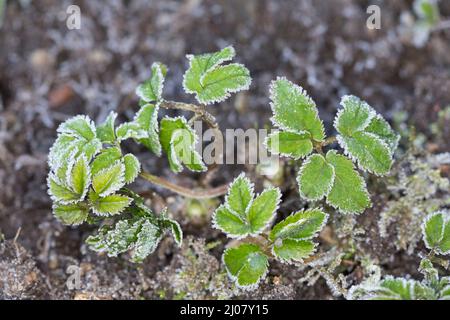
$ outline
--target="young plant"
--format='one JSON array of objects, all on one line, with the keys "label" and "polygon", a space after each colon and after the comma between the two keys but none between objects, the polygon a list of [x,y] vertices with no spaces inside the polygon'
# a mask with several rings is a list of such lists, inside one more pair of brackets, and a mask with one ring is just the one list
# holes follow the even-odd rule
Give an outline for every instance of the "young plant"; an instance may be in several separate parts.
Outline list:
[{"label": "young plant", "polygon": [[[150,182],[191,198],[209,198],[218,196],[226,192],[224,187],[198,192],[172,184],[164,179],[142,171],[140,161],[131,153],[124,154],[121,147],[122,142],[129,139],[146,147],[157,156],[161,156],[163,150],[167,155],[170,167],[177,174],[185,167],[192,171],[203,171],[207,169],[194,147],[198,139],[189,121],[183,117],[165,117],[159,122],[158,117],[160,108],[185,110],[195,113],[196,118],[200,118],[217,131],[218,126],[213,116],[207,112],[204,105],[200,106],[163,100],[164,81],[167,73],[167,67],[161,63],[154,63],[151,68],[151,77],[136,88],[136,93],[139,98],[139,109],[132,120],[116,126],[117,113],[111,112],[103,123],[96,126],[88,116],[78,115],[62,123],[57,130],[58,136],[49,153],[48,193],[53,201],[53,213],[63,224],[75,226],[87,222],[93,224],[102,223],[97,234],[89,237],[86,241],[93,250],[113,256],[129,251],[133,262],[140,262],[148,255],[153,252],[166,232],[170,231],[179,245],[182,240],[182,232],[177,222],[168,218],[165,211],[159,215],[154,214],[151,209],[145,206],[142,198],[127,188],[139,175]],[[236,56],[233,47],[228,47],[218,52],[195,56],[188,55],[189,67],[184,76],[183,86],[187,93],[193,93],[201,104],[208,104],[225,100],[232,93],[248,88],[251,81],[248,70],[240,64],[223,64]]]},{"label": "young plant", "polygon": [[427,216],[423,224],[422,231],[422,235],[426,246],[430,251],[427,256],[421,260],[419,271],[423,274],[424,278],[422,281],[388,276],[382,279],[378,271],[371,277],[359,285],[352,287],[349,291],[348,299],[375,300],[450,300],[450,277],[440,277],[438,271],[433,265],[432,261],[435,254],[446,255],[450,254],[450,217],[447,213],[441,212],[437,212]]},{"label": "young plant", "polygon": [[255,196],[253,190],[253,184],[242,174],[230,184],[224,204],[217,208],[213,215],[213,226],[225,233],[228,237],[238,239],[239,245],[226,249],[223,255],[223,261],[230,278],[236,283],[237,287],[248,290],[255,289],[260,281],[264,279],[268,271],[269,259],[274,259],[287,263],[301,263],[315,252],[316,244],[313,239],[322,229],[326,223],[328,216],[320,209],[312,209],[294,213],[271,228],[270,227],[274,219],[280,202],[281,193],[278,188],[267,188],[260,194]]},{"label": "young plant", "polygon": [[[342,108],[335,117],[334,126],[338,133],[336,137],[326,137],[323,124],[319,117],[316,105],[303,89],[284,78],[279,77],[272,82],[270,89],[271,106],[273,114],[272,121],[280,130],[268,136],[266,143],[267,148],[273,153],[295,159],[305,159],[298,173],[297,178],[300,196],[309,201],[316,201],[326,198],[327,203],[343,213],[358,214],[362,212],[372,204],[364,180],[356,169],[354,163],[362,170],[380,176],[388,174],[393,162],[393,154],[398,144],[399,136],[391,129],[390,125],[365,102],[354,96],[344,96],[341,101]],[[342,147],[346,156],[339,154],[334,150],[329,150],[325,155],[322,149],[336,141]]]}]

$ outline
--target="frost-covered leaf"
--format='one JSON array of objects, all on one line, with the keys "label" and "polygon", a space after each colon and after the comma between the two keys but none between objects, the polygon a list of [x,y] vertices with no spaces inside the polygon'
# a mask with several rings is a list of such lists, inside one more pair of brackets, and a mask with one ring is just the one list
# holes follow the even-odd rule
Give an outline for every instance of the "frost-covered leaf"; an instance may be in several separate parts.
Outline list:
[{"label": "frost-covered leaf", "polygon": [[430,214],[425,220],[422,228],[423,232],[424,240],[427,248],[432,249],[438,246],[443,239],[444,227],[444,218],[442,212],[435,212],[437,213]]},{"label": "frost-covered leaf", "polygon": [[328,163],[322,155],[317,154],[313,154],[305,161],[300,170],[297,179],[300,195],[304,198],[311,201],[320,200],[329,193],[334,183],[335,176],[334,167]]},{"label": "frost-covered leaf", "polygon": [[93,140],[96,136],[96,130],[95,126],[93,122],[89,117],[83,115],[79,115],[69,119],[60,125],[57,130],[58,133],[67,134],[72,136],[78,139],[83,139],[89,141]]},{"label": "frost-covered leaf", "polygon": [[123,157],[123,161],[125,168],[125,173],[124,178],[125,176],[125,181],[127,184],[133,182],[139,174],[141,167],[139,160],[132,154],[128,154]]},{"label": "frost-covered leaf", "polygon": [[81,200],[81,196],[77,193],[72,190],[68,185],[66,185],[60,181],[53,175],[49,175],[47,179],[48,189],[49,194],[52,200],[59,203],[65,204],[69,204],[77,202]]},{"label": "frost-covered leaf", "polygon": [[339,133],[337,139],[340,145],[351,159],[358,163],[359,167],[364,170],[379,175],[385,175],[389,172],[393,162],[393,154],[398,145],[399,135],[394,132],[388,123],[365,102],[354,96],[344,96],[341,101],[342,108],[338,113],[335,119],[334,125]]},{"label": "frost-covered leaf", "polygon": [[91,171],[92,175],[96,174],[103,169],[108,168],[109,166],[122,158],[122,153],[119,147],[112,147],[111,148],[103,149],[100,154],[98,154],[91,164]]},{"label": "frost-covered leaf", "polygon": [[87,238],[86,242],[92,250],[99,252],[106,252],[110,257],[114,257],[121,253],[128,251],[131,251],[131,260],[134,262],[140,262],[147,256],[153,252],[161,239],[161,233],[159,227],[151,222],[148,218],[144,217],[137,219],[126,219],[118,221],[115,225],[101,227],[96,235],[91,236]]},{"label": "frost-covered leaf", "polygon": [[116,135],[118,140],[120,141],[132,138],[137,140],[147,138],[147,132],[141,128],[139,124],[132,122],[127,122],[118,126],[116,130]]},{"label": "frost-covered leaf", "polygon": [[69,179],[71,189],[79,195],[80,199],[83,199],[87,193],[91,180],[91,175],[89,165],[86,157],[83,155],[78,157],[75,161],[71,170]]},{"label": "frost-covered leaf", "polygon": [[167,72],[167,67],[163,64],[158,62],[152,63],[151,72],[151,77],[143,83],[136,88],[136,93],[143,101],[150,102],[159,102],[162,98],[162,94],[164,83],[165,76]]},{"label": "frost-covered leaf", "polygon": [[225,62],[230,61],[236,55],[233,47],[229,46],[217,52],[198,55],[187,55],[189,62],[189,67],[184,76],[183,82],[183,86],[186,92],[191,94],[195,94],[198,101],[203,104],[208,104],[225,100],[230,93],[248,89],[251,81],[249,70],[242,65],[238,64],[221,65]]},{"label": "frost-covered leaf", "polygon": [[273,220],[277,211],[281,197],[281,191],[277,188],[270,188],[265,190],[259,195],[255,198],[250,207],[248,211],[247,218],[249,224],[251,229],[251,234],[258,234],[264,230]]},{"label": "frost-covered leaf", "polygon": [[213,214],[213,223],[214,227],[222,231],[232,238],[242,238],[248,235],[256,235],[262,232],[270,223],[274,217],[280,201],[281,195],[279,188],[270,188],[265,190],[254,199],[253,184],[246,178],[244,174],[240,174],[230,185],[224,205],[220,206]]},{"label": "frost-covered leaf", "polygon": [[394,153],[397,148],[400,137],[397,133],[394,132],[386,120],[379,115],[376,115],[371,121],[367,128],[366,126],[365,132],[371,133],[375,135],[379,138],[386,144],[389,146],[391,153]]},{"label": "frost-covered leaf", "polygon": [[415,280],[407,280],[403,278],[394,278],[388,275],[385,279],[374,285],[367,285],[363,284],[358,286],[352,287],[350,297],[354,299],[363,300],[435,300],[437,297],[433,289]]},{"label": "frost-covered leaf", "polygon": [[308,155],[312,152],[313,148],[313,143],[312,145],[310,134],[308,133],[299,134],[299,133],[284,131],[272,133],[268,136],[266,141],[266,145],[269,151],[274,154],[278,154],[296,159],[302,158]]},{"label": "frost-covered leaf", "polygon": [[113,194],[103,197],[99,197],[93,193],[90,197],[90,204],[92,209],[96,215],[103,216],[109,216],[118,214],[124,211],[124,209],[128,207],[132,201],[132,199],[126,196],[121,195],[117,194]]},{"label": "frost-covered leaf", "polygon": [[288,217],[273,227],[269,235],[269,239],[273,244],[273,254],[282,261],[290,262],[295,261],[301,261],[305,258],[309,257],[315,250],[315,246],[314,242],[310,240],[318,234],[326,223],[329,216],[319,209],[310,209],[312,210],[300,211]]},{"label": "frost-covered leaf", "polygon": [[300,134],[309,133],[312,139],[319,141],[323,141],[325,137],[324,128],[323,124],[319,117],[317,108],[314,102],[301,87],[296,85],[285,78],[279,77],[271,83],[270,92],[271,104],[273,115],[272,120],[274,124],[284,130],[296,132]]},{"label": "frost-covered leaf", "polygon": [[229,97],[231,92],[233,93],[248,89],[251,83],[251,79],[249,70],[244,65],[234,63],[224,66],[219,66],[207,72],[200,80],[202,84],[202,89],[198,91],[196,97],[199,102],[203,104],[210,104],[223,101]]},{"label": "frost-covered leaf", "polygon": [[115,130],[115,126],[114,124],[117,117],[117,113],[112,111],[110,113],[102,124],[98,125],[96,129],[97,137],[104,143],[113,143],[116,139]]},{"label": "frost-covered leaf", "polygon": [[236,282],[238,287],[249,290],[256,288],[258,284],[266,275],[268,271],[268,258],[257,245],[251,244],[243,244],[239,246],[225,250],[223,257],[224,264],[231,279]]},{"label": "frost-covered leaf", "polygon": [[362,212],[371,205],[370,198],[366,188],[365,182],[363,179],[355,169],[352,162],[344,156],[338,155],[336,151],[332,150],[327,153],[326,158],[327,162],[334,167],[335,177],[332,188],[327,197],[327,203],[331,205],[343,213],[348,213],[357,214]]},{"label": "frost-covered leaf", "polygon": [[117,160],[112,166],[103,169],[93,176],[92,181],[93,189],[99,196],[104,197],[115,192],[124,186],[125,182],[124,176],[125,174],[125,168],[124,164]]},{"label": "frost-covered leaf", "polygon": [[415,0],[413,4],[413,8],[415,12],[420,19],[420,22],[426,23],[428,26],[432,26],[438,22],[439,22],[440,18],[439,6],[438,5],[436,0]]},{"label": "frost-covered leaf", "polygon": [[162,155],[161,154],[161,145],[159,139],[159,134],[158,115],[159,107],[151,104],[144,104],[138,112],[134,120],[134,123],[138,124],[142,130],[143,130],[147,133],[147,137],[137,140],[158,156]]},{"label": "frost-covered leaf", "polygon": [[161,120],[160,140],[163,151],[167,154],[171,170],[178,173],[183,170],[183,163],[190,171],[205,171],[206,168],[202,161],[200,154],[195,149],[197,141],[197,137],[193,129],[188,124],[185,118],[180,117],[176,118],[169,118],[167,117]]},{"label": "frost-covered leaf", "polygon": [[181,227],[177,221],[164,217],[161,221],[162,225],[166,228],[170,228],[171,233],[174,239],[178,246],[182,246],[183,237],[183,233]]},{"label": "frost-covered leaf", "polygon": [[55,203],[53,206],[53,212],[56,218],[66,225],[78,225],[84,222],[87,218],[89,212],[87,207],[80,203],[71,204],[67,204],[67,205]]},{"label": "frost-covered leaf", "polygon": [[313,241],[309,240],[301,240],[286,239],[275,242],[273,246],[273,252],[276,257],[282,261],[302,261],[313,254],[315,250],[315,245]]},{"label": "frost-covered leaf", "polygon": [[246,213],[247,213],[254,196],[253,185],[243,172],[230,184],[226,198],[225,202],[227,207],[242,217],[245,217]]},{"label": "frost-covered leaf", "polygon": [[384,175],[389,172],[392,164],[392,155],[388,145],[372,133],[364,132],[356,132],[350,137],[342,136],[338,136],[338,142],[344,149],[351,158],[358,162],[359,166],[367,171],[380,175]]},{"label": "frost-covered leaf", "polygon": [[437,253],[445,255],[450,254],[450,216],[443,212],[436,212],[427,216],[422,226],[422,232],[424,239],[424,241],[428,249],[434,249]]},{"label": "frost-covered leaf", "polygon": [[273,243],[278,239],[309,240],[316,236],[321,230],[326,223],[328,215],[319,209],[310,209],[305,211],[300,211],[289,216],[284,220],[275,225],[270,232],[269,238]]},{"label": "frost-covered leaf", "polygon": [[161,239],[161,232],[157,225],[153,225],[150,221],[146,220],[142,225],[135,241],[133,250],[131,256],[131,261],[138,263],[142,262],[147,256],[154,252],[158,245]]},{"label": "frost-covered leaf", "polygon": [[245,237],[249,233],[251,229],[250,225],[246,223],[246,221],[237,214],[227,208],[227,207],[223,205],[219,206],[213,214],[213,226],[227,234],[229,237],[238,238]]}]

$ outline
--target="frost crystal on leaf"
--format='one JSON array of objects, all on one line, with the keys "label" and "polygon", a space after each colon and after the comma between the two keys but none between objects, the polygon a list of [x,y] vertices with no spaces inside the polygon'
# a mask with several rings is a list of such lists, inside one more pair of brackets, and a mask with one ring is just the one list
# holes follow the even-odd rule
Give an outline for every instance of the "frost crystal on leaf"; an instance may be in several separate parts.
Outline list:
[{"label": "frost crystal on leaf", "polygon": [[309,257],[315,250],[315,244],[311,239],[315,237],[322,229],[326,223],[329,216],[319,209],[310,209],[312,210],[301,211],[291,215],[274,226],[269,235],[269,239],[273,244],[272,250],[274,255],[282,261],[289,262],[299,261],[300,263],[305,258]]},{"label": "frost crystal on leaf", "polygon": [[422,226],[422,232],[425,243],[428,249],[433,250],[440,254],[445,255],[450,254],[450,215],[443,212],[436,212],[427,216]]},{"label": "frost crystal on leaf", "polygon": [[235,281],[238,287],[247,290],[251,290],[255,288],[262,279],[264,279],[268,271],[268,258],[257,245],[251,244],[243,244],[234,248],[230,248],[225,251],[223,257],[223,261],[227,270],[228,274],[233,281]]},{"label": "frost crystal on leaf", "polygon": [[220,102],[228,98],[231,93],[249,89],[251,81],[249,70],[243,65],[235,63],[226,65],[222,65],[224,62],[232,60],[235,55],[234,47],[229,46],[217,52],[198,55],[187,55],[189,62],[189,67],[184,75],[183,86],[186,92],[191,94],[195,94],[198,102],[204,104],[211,104],[216,102]]},{"label": "frost crystal on leaf", "polygon": [[301,87],[291,82],[283,77],[279,77],[272,82],[270,88],[270,96],[273,115],[272,120],[275,125],[284,130],[294,132],[303,135],[307,132],[315,141],[323,141],[325,138],[324,127],[322,122],[319,117],[317,108],[314,102]]},{"label": "frost crystal on leaf", "polygon": [[162,98],[162,94],[164,83],[165,78],[167,71],[167,67],[163,64],[158,62],[152,63],[151,72],[151,77],[143,83],[136,88],[136,93],[143,101],[148,102],[159,102]]},{"label": "frost crystal on leaf", "polygon": [[230,184],[224,205],[222,205],[213,213],[213,223],[214,227],[226,233],[229,237],[236,238],[242,238],[248,235],[259,235],[273,220],[281,198],[281,191],[277,188],[270,188],[265,190],[255,198],[253,191],[253,184],[242,174]]},{"label": "frost crystal on leaf", "polygon": [[338,113],[333,124],[339,133],[337,140],[347,155],[357,162],[359,167],[364,170],[379,175],[386,175],[390,170],[393,160],[393,155],[398,143],[399,137],[391,128],[388,123],[365,102],[354,96],[344,96],[341,101],[342,108]]},{"label": "frost crystal on leaf", "polygon": [[190,171],[205,171],[206,167],[203,162],[199,153],[195,149],[198,139],[194,130],[190,127],[185,118],[177,117],[179,118],[171,118],[165,117],[161,122],[160,141],[163,149],[168,156],[169,163],[171,170],[177,173],[183,171],[183,163]]}]

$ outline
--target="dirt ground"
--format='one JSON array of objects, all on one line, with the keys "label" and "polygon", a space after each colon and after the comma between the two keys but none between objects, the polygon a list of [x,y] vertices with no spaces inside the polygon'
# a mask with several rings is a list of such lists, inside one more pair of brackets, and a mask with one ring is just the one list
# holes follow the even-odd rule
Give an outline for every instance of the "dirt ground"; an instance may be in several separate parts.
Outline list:
[{"label": "dirt ground", "polygon": [[[304,0],[242,0],[66,1],[42,0],[38,1],[8,1],[0,36],[0,298],[9,299],[33,298],[42,299],[105,299],[224,298],[333,299],[333,294],[323,277],[310,287],[302,280],[307,271],[303,268],[274,264],[267,280],[256,293],[250,295],[231,289],[219,258],[226,243],[225,237],[210,226],[209,215],[217,203],[208,203],[205,216],[187,215],[188,201],[140,180],[133,186],[136,191],[156,191],[169,205],[172,216],[180,222],[187,237],[182,248],[178,250],[171,239],[164,239],[157,252],[140,265],[135,265],[122,258],[107,258],[90,251],[83,242],[93,229],[89,226],[73,228],[63,226],[52,216],[50,199],[46,192],[47,153],[55,138],[58,124],[71,116],[82,113],[97,121],[104,119],[108,112],[115,109],[123,122],[131,117],[137,108],[136,85],[147,77],[151,63],[159,60],[170,66],[164,93],[169,100],[193,101],[181,90],[182,75],[187,66],[185,54],[213,51],[230,44],[235,46],[238,60],[249,68],[254,81],[249,91],[211,108],[222,129],[262,127],[270,123],[268,84],[278,75],[283,75],[304,87],[316,102],[329,134],[333,133],[332,122],[341,96],[350,93],[360,96],[386,117],[397,130],[416,127],[416,135],[423,136],[421,155],[422,159],[450,150],[449,117],[442,116],[442,111],[450,105],[450,30],[435,31],[423,48],[414,47],[402,21],[404,15],[412,14],[412,1]],[[367,255],[380,262],[386,274],[415,274],[413,267],[418,261],[407,249],[394,245],[391,237],[379,237],[379,217],[396,195],[371,176],[369,186],[375,205],[357,220],[358,227],[365,230],[374,240],[367,245]],[[171,173],[165,157],[157,158],[139,147],[128,146],[140,159],[147,170],[184,185],[196,186],[202,176],[185,172],[177,177]],[[288,164],[281,186],[284,192],[281,214],[285,215],[304,206],[295,188],[295,169]],[[226,183],[245,169],[260,188],[264,181],[257,177],[254,166],[222,166],[214,175],[211,184]],[[81,7],[82,23],[80,30],[67,30],[65,9],[74,2]],[[367,6],[374,3],[381,7],[382,28],[378,31],[366,28]],[[349,281],[361,281],[359,261],[341,265]],[[81,287],[73,289],[66,285],[71,274],[70,266],[81,267]],[[450,1],[440,1],[442,17],[450,17]],[[406,136],[402,141],[397,161],[411,147]],[[432,195],[433,199],[448,198],[448,190],[441,190]],[[442,177],[448,180],[448,167],[438,166]]]}]

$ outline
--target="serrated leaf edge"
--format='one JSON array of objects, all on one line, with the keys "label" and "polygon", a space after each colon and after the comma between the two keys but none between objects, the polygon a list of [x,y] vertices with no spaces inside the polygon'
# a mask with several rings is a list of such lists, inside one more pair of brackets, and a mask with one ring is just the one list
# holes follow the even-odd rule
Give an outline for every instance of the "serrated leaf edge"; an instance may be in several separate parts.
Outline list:
[{"label": "serrated leaf edge", "polygon": [[[328,162],[324,156],[314,153],[316,154],[309,155],[303,163],[299,170],[299,171],[296,178],[299,188],[298,188],[300,196],[305,199],[311,201],[317,201],[322,199],[328,196],[328,195],[331,191],[334,184],[335,178],[335,167],[328,163]],[[321,156],[327,164],[329,164],[332,169],[333,174],[332,177],[331,183],[329,184],[325,194],[320,197],[312,198],[306,196],[301,189],[300,178],[303,173],[305,167],[311,162],[311,158],[316,155]]]},{"label": "serrated leaf edge", "polygon": [[275,120],[275,108],[274,97],[276,96],[275,91],[275,86],[277,81],[286,81],[292,84],[295,90],[301,95],[305,96],[309,102],[313,104],[315,108],[315,120],[319,121],[321,125],[321,130],[324,137],[325,137],[325,134],[323,122],[320,118],[317,106],[313,99],[312,99],[304,88],[293,82],[289,80],[284,76],[277,76],[276,80],[272,80],[269,86],[269,96],[271,101],[270,105],[273,117],[269,118],[273,125],[285,131],[289,131],[295,133],[301,134],[310,133],[305,130],[294,130],[283,125],[279,123]]}]

